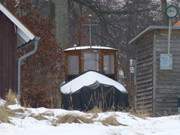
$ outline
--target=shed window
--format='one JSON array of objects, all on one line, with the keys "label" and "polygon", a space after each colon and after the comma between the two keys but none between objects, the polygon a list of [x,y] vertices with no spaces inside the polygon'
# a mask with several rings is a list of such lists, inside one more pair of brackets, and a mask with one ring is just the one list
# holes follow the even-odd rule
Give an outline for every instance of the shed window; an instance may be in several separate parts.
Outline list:
[{"label": "shed window", "polygon": [[85,52],[84,55],[84,71],[92,70],[99,71],[99,57],[98,53],[94,52]]},{"label": "shed window", "polygon": [[68,56],[68,74],[70,75],[74,75],[79,74],[79,57],[77,56]]},{"label": "shed window", "polygon": [[114,74],[114,55],[104,55],[103,58],[103,70],[105,74]]}]

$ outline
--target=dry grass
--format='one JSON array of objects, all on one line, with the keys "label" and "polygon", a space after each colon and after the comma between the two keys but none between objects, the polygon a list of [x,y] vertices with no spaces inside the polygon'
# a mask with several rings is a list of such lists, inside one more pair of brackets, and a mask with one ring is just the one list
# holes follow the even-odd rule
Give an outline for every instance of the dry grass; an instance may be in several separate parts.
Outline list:
[{"label": "dry grass", "polygon": [[150,116],[151,116],[153,115],[149,112],[144,110],[142,111],[138,111],[134,112],[136,111],[130,113],[134,114],[133,115],[138,117],[144,119]]},{"label": "dry grass", "polygon": [[54,113],[50,111],[46,111],[46,112],[40,114],[47,116],[54,116]]},{"label": "dry grass", "polygon": [[29,116],[34,118],[35,118],[35,119],[40,121],[41,120],[47,120],[47,119],[43,114],[39,114],[37,115],[33,114]]},{"label": "dry grass", "polygon": [[7,94],[6,97],[6,105],[9,105],[16,104],[16,102],[17,98],[15,93],[10,89]]},{"label": "dry grass", "polygon": [[96,106],[95,107],[87,112],[92,113],[100,113],[104,111],[100,108]]},{"label": "dry grass", "polygon": [[53,121],[53,125],[55,125],[55,126],[59,124],[68,123],[89,123],[87,124],[92,123],[93,123],[93,120],[91,118],[87,118],[84,116],[77,116],[69,114],[65,114],[67,115],[57,117],[57,118],[58,119]]},{"label": "dry grass", "polygon": [[11,105],[16,103],[16,94],[11,90],[9,90],[6,96],[6,102],[4,106],[0,106],[0,122],[2,122],[9,123],[10,121],[9,122],[9,117],[15,116],[15,112],[12,111],[6,106]]},{"label": "dry grass", "polygon": [[54,116],[54,113],[49,111],[46,112],[38,114],[35,115],[35,114],[30,115],[30,117],[32,117],[36,119],[37,120],[48,120],[48,118],[44,116]]},{"label": "dry grass", "polygon": [[22,109],[21,108],[13,110],[13,112],[18,113],[24,113],[25,111],[25,109]]},{"label": "dry grass", "polygon": [[150,116],[151,116],[150,113],[142,112],[135,112],[131,114],[133,115],[140,118],[145,119]]},{"label": "dry grass", "polygon": [[11,110],[4,106],[1,106],[0,109],[0,122],[2,122],[9,123],[10,121],[9,122],[9,117],[11,117],[15,115],[14,112],[11,111]]},{"label": "dry grass", "polygon": [[100,121],[103,125],[107,126],[111,125],[112,126],[116,126],[123,125],[119,123],[114,116],[109,116],[111,117],[108,117],[105,119],[101,121]]},{"label": "dry grass", "polygon": [[69,123],[69,124],[74,123],[83,123],[90,124],[95,122],[99,122],[106,126],[112,125],[110,126],[118,126],[120,125],[127,126],[118,122],[115,116],[111,116],[106,118],[107,119],[101,120],[93,120],[92,116],[91,118],[87,118],[87,116],[81,116],[69,114],[65,114],[67,115],[57,117],[57,119],[52,122],[52,125],[56,126],[60,124]]},{"label": "dry grass", "polygon": [[128,110],[128,112],[131,112],[129,113],[137,117],[144,119],[150,116],[152,116],[152,114],[148,111],[143,108],[140,110],[136,110],[131,108],[131,109]]}]

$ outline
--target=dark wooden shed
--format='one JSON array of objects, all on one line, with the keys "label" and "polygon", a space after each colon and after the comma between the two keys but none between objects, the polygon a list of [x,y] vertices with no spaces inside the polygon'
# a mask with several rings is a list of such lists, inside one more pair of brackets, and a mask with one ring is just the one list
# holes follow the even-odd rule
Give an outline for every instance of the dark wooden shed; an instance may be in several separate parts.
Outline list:
[{"label": "dark wooden shed", "polygon": [[35,37],[17,18],[13,15],[0,3],[0,97],[4,97],[8,90],[11,89],[15,91],[17,91],[17,75],[18,77],[17,70],[17,61],[18,59],[16,55],[18,45],[25,44],[33,40]]},{"label": "dark wooden shed", "polygon": [[174,114],[178,112],[179,99],[180,95],[180,27],[173,27],[172,30],[171,43],[170,50],[170,54],[168,54],[168,27],[164,26],[150,26],[139,34],[133,39],[129,43],[134,50],[135,47],[136,53],[134,57],[136,61],[135,81],[134,84],[135,88],[134,92],[135,104],[135,108],[137,111],[149,113],[147,114],[151,115],[156,115],[154,116],[161,115]]}]

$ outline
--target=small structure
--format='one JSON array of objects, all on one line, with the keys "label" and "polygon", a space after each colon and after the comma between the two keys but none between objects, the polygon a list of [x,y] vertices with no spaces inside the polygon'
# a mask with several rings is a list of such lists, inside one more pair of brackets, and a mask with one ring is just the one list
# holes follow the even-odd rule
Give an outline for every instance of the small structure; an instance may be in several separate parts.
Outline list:
[{"label": "small structure", "polygon": [[89,71],[85,73],[65,84],[61,87],[62,99],[62,107],[66,109],[71,109],[87,111],[93,108],[94,107],[98,107],[103,109],[104,110],[113,109],[117,110],[121,110],[125,109],[128,105],[128,97],[126,89],[121,84],[114,80],[94,71]]},{"label": "small structure", "polygon": [[117,49],[111,48],[112,47],[93,46],[81,46],[79,47],[74,47],[66,49],[65,48],[64,54],[65,52],[65,80],[68,81],[72,80],[73,79],[83,73],[90,70],[93,70],[98,72],[104,74],[109,77],[116,80],[117,78],[117,68],[116,57],[117,53]]},{"label": "small structure", "polygon": [[171,43],[170,50],[170,54],[168,54],[168,27],[164,26],[150,26],[139,34],[128,43],[132,45],[131,48],[135,48],[136,52],[134,59],[136,60],[135,84],[134,82],[135,88],[134,96],[135,98],[135,109],[138,111],[144,111],[152,115],[158,115],[173,114],[178,112],[179,99],[180,95],[180,61],[179,63],[180,57],[180,27],[173,27],[172,30]]},{"label": "small structure", "polygon": [[64,51],[65,55],[65,84],[61,86],[60,90],[62,95],[62,107],[66,109],[76,109],[86,111],[91,109],[96,106],[102,108],[103,110],[112,109],[122,109],[128,106],[128,95],[126,90],[123,85],[116,81],[117,77],[116,55],[117,51],[116,49],[110,47],[94,46],[82,46],[76,47],[69,48]]},{"label": "small structure", "polygon": [[22,23],[13,15],[0,3],[0,97],[4,97],[8,90],[11,89],[17,92],[18,86],[18,61],[16,53],[19,46],[19,49],[21,45],[23,46],[35,40],[35,37]]}]

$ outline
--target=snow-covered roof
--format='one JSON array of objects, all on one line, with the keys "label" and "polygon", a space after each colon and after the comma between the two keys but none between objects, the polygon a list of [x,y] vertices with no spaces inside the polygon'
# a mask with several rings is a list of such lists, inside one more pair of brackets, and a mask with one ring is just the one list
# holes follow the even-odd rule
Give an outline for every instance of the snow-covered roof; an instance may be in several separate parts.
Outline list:
[{"label": "snow-covered roof", "polygon": [[73,47],[65,49],[65,51],[78,50],[92,49],[99,49],[112,50],[118,50],[116,49],[111,47],[101,46],[75,46],[77,47]]},{"label": "snow-covered roof", "polygon": [[34,39],[35,37],[21,22],[6,8],[0,3],[0,11],[8,18],[17,26],[17,33],[25,42],[29,42],[29,41]]},{"label": "snow-covered roof", "polygon": [[128,93],[127,92],[123,85],[116,81],[106,76],[94,71],[89,71],[85,73],[76,78],[71,81],[67,83],[62,86],[61,87],[60,89],[63,94],[67,94],[76,92],[77,91],[83,87],[86,86],[88,86],[95,83],[96,82],[98,82],[104,84],[113,86],[119,90],[120,91],[124,93]]}]

